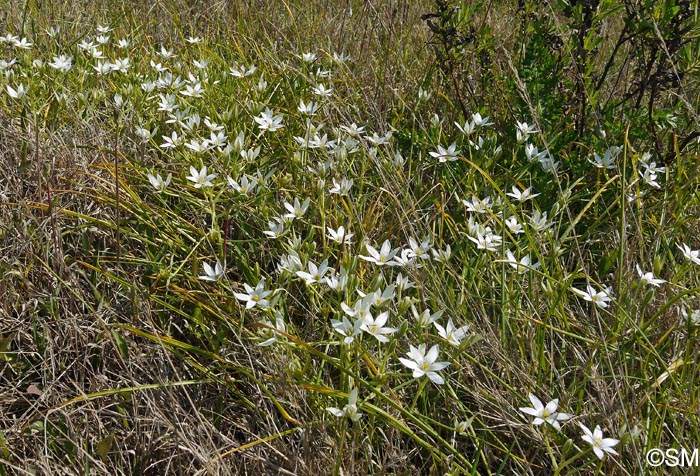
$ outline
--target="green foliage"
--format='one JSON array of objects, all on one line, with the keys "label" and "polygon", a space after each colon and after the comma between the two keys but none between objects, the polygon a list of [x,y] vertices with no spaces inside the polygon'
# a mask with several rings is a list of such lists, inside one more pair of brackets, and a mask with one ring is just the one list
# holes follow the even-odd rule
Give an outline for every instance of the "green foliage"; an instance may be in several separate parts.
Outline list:
[{"label": "green foliage", "polygon": [[[0,434],[0,464],[57,465],[85,473],[146,472],[167,459],[178,473],[292,472],[346,474],[531,474],[580,475],[636,473],[647,449],[681,444],[690,448],[698,437],[697,336],[699,171],[692,141],[697,97],[697,24],[690,2],[463,2],[436,0],[429,7],[347,2],[355,11],[307,9],[300,3],[231,3],[231,11],[203,10],[167,2],[152,7],[171,22],[110,10],[111,29],[100,52],[78,44],[98,37],[66,22],[62,35],[44,33],[42,6],[29,4],[18,21],[35,44],[30,50],[2,40],[18,62],[1,80],[0,111],[15,142],[5,147],[27,184],[7,187],[8,228],[0,238],[4,245],[21,234],[32,246],[2,266],[3,309],[31,309],[0,337],[0,360],[11,372],[1,382],[14,399],[0,397],[0,416],[13,414],[12,430]],[[598,455],[577,424],[601,428],[619,454]],[[15,409],[26,393],[36,398],[30,411]],[[57,66],[59,53],[74,59],[65,72]],[[347,44],[342,41],[365,25],[366,34]],[[57,339],[68,325],[72,338]]]}]

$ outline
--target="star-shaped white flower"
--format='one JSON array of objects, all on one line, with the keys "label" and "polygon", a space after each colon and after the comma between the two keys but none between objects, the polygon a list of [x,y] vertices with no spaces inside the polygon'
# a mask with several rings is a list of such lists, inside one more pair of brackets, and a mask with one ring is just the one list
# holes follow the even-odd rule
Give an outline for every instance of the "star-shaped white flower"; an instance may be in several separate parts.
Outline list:
[{"label": "star-shaped white flower", "polygon": [[363,321],[362,319],[358,319],[353,322],[349,320],[346,316],[343,316],[342,321],[332,319],[331,324],[335,331],[344,336],[343,341],[346,344],[352,344],[355,338],[360,334]]},{"label": "star-shaped white flower", "polygon": [[412,370],[414,378],[420,378],[426,376],[434,383],[440,385],[444,384],[444,379],[437,373],[448,366],[450,362],[436,362],[439,355],[439,347],[437,344],[432,346],[426,353],[426,344],[421,344],[416,348],[410,344],[410,350],[407,354],[408,358],[399,358],[402,364]]},{"label": "star-shaped white flower", "polygon": [[206,281],[214,282],[219,280],[223,276],[224,272],[223,268],[220,262],[217,260],[215,267],[210,266],[208,263],[204,262],[203,265],[205,273],[204,275],[200,275],[199,279]]},{"label": "star-shaped white flower", "polygon": [[265,131],[274,132],[284,127],[282,123],[283,118],[282,115],[275,115],[270,108],[266,108],[264,112],[254,118],[255,122],[257,122],[259,127],[261,131]]},{"label": "star-shaped white flower", "polygon": [[366,248],[369,256],[360,255],[359,258],[369,262],[372,262],[380,266],[385,265],[394,266],[397,264],[394,258],[399,251],[399,249],[392,249],[389,240],[385,240],[378,252],[372,245],[366,244]]},{"label": "star-shaped white flower", "polygon": [[587,301],[592,302],[597,306],[601,308],[607,308],[609,302],[613,299],[610,297],[611,289],[608,285],[603,291],[596,291],[594,287],[587,283],[587,290],[585,291],[574,288],[571,288],[571,290],[582,298]]},{"label": "star-shaped white flower", "polygon": [[29,87],[25,88],[23,84],[19,84],[17,88],[16,89],[12,87],[8,84],[9,85],[6,85],[7,92],[10,97],[14,99],[20,99],[26,95],[29,89]]},{"label": "star-shaped white flower", "polygon": [[324,279],[325,274],[330,270],[332,274],[332,268],[328,268],[328,260],[326,259],[318,266],[310,260],[308,266],[309,272],[301,271],[297,271],[295,275],[305,280],[306,285],[311,285],[320,282]]},{"label": "star-shaped white flower", "polygon": [[687,245],[683,242],[682,246],[678,245],[677,246],[683,253],[686,258],[696,264],[700,265],[700,250],[693,250]]},{"label": "star-shaped white flower", "polygon": [[357,403],[358,393],[358,388],[353,388],[348,395],[348,404],[344,406],[342,410],[334,407],[329,407],[325,409],[338,418],[346,417],[350,419],[355,422],[361,418],[363,414],[358,411]]},{"label": "star-shaped white flower", "polygon": [[655,278],[653,272],[648,272],[644,273],[641,269],[639,265],[636,265],[636,269],[640,277],[640,280],[643,284],[656,286],[657,287],[662,284],[667,282],[666,280]]},{"label": "star-shaped white flower", "polygon": [[569,420],[571,415],[564,413],[557,412],[558,404],[558,399],[550,401],[546,406],[534,395],[531,392],[528,397],[533,405],[533,407],[520,407],[519,410],[524,413],[535,417],[532,423],[534,425],[540,425],[546,422],[557,430],[561,429],[559,422]]},{"label": "star-shaped white flower", "polygon": [[332,229],[331,227],[327,227],[328,235],[327,235],[330,240],[335,242],[339,244],[343,244],[348,245],[352,244],[352,238],[355,234],[348,231],[342,225],[336,230]]},{"label": "star-shaped white flower", "polygon": [[195,188],[212,187],[213,185],[211,181],[216,178],[218,174],[207,174],[207,166],[203,166],[199,172],[194,166],[190,166],[190,176],[187,177],[187,179],[193,182]]},{"label": "star-shaped white flower", "polygon": [[234,296],[238,299],[246,303],[246,309],[250,309],[256,306],[263,308],[269,307],[269,302],[266,298],[273,292],[270,290],[265,290],[265,280],[263,279],[258,282],[255,288],[254,288],[249,285],[244,283],[244,286],[246,293],[234,293]]},{"label": "star-shaped white flower", "polygon": [[597,425],[592,433],[584,424],[578,423],[584,433],[582,439],[591,445],[595,454],[599,459],[603,459],[605,452],[614,455],[618,455],[617,451],[612,448],[619,443],[619,439],[609,438],[603,438],[603,434],[599,425]]},{"label": "star-shaped white flower", "polygon": [[378,342],[383,343],[389,342],[389,340],[386,336],[394,333],[398,330],[395,328],[385,326],[389,316],[389,311],[384,311],[375,318],[370,314],[369,314],[364,318],[360,329],[376,338]]},{"label": "star-shaped white flower", "polygon": [[533,198],[539,195],[539,193],[533,194],[531,188],[529,187],[522,191],[518,187],[513,184],[511,193],[505,193],[509,196],[520,202],[524,202],[525,201]]},{"label": "star-shaped white flower", "polygon": [[450,344],[456,347],[460,346],[461,342],[466,336],[466,335],[469,330],[469,326],[466,325],[458,328],[454,326],[452,318],[449,318],[446,327],[443,326],[436,322],[433,323],[437,330],[438,330],[438,334]]},{"label": "star-shaped white flower", "polygon": [[152,186],[159,192],[163,192],[170,183],[172,178],[172,174],[170,172],[164,181],[160,174],[153,176],[152,174],[148,174],[147,176]]},{"label": "star-shaped white flower", "polygon": [[437,152],[432,151],[428,153],[434,158],[437,158],[440,163],[443,163],[449,161],[454,161],[458,160],[459,155],[461,151],[456,149],[456,143],[452,142],[447,148],[443,148],[442,146],[438,145]]}]

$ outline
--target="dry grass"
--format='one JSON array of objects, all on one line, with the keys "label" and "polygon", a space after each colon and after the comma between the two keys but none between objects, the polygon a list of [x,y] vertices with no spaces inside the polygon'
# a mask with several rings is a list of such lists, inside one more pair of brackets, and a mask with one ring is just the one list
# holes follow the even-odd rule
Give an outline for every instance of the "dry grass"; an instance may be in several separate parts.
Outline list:
[{"label": "dry grass", "polygon": [[[301,282],[286,280],[281,298],[295,346],[258,347],[257,326],[227,291],[196,285],[198,270],[222,246],[207,215],[186,200],[142,198],[145,174],[154,170],[181,172],[187,164],[138,145],[133,134],[137,114],[122,119],[128,126],[116,131],[109,111],[114,92],[107,82],[68,102],[57,116],[31,117],[7,100],[0,111],[0,473],[45,475],[442,474],[469,461],[478,475],[515,470],[529,475],[554,473],[555,458],[572,455],[563,435],[544,432],[525,421],[518,409],[530,391],[545,390],[585,423],[601,421],[607,434],[624,435],[624,460],[610,459],[560,474],[634,474],[647,446],[621,429],[648,423],[646,441],[689,443],[697,432],[696,363],[672,364],[678,355],[692,355],[698,332],[680,327],[676,307],[661,308],[677,294],[664,288],[651,299],[632,285],[636,255],[643,255],[646,267],[679,276],[674,290],[698,285],[696,272],[673,260],[677,251],[664,237],[681,228],[691,238],[699,225],[690,217],[669,224],[667,216],[692,217],[697,208],[697,192],[681,182],[698,171],[679,157],[679,177],[667,177],[676,200],[649,202],[651,218],[637,221],[613,211],[618,196],[590,208],[600,232],[574,229],[566,244],[574,251],[561,259],[553,253],[553,234],[540,242],[545,269],[519,281],[506,274],[507,265],[474,252],[465,234],[466,216],[449,208],[471,193],[496,196],[495,181],[526,183],[531,170],[515,167],[516,157],[475,156],[476,167],[441,169],[427,164],[427,151],[448,143],[453,120],[463,120],[452,79],[461,84],[468,108],[493,110],[501,134],[520,113],[504,96],[515,67],[514,4],[495,4],[480,18],[501,43],[492,47],[495,77],[484,75],[483,58],[469,55],[451,78],[429,41],[434,38],[420,17],[434,2],[330,1],[98,2],[66,0],[40,4],[28,0],[21,9],[0,8],[0,32],[20,32],[34,38],[56,23],[71,46],[86,38],[96,24],[109,24],[122,36],[135,35],[134,67],[144,67],[151,52],[192,35],[207,38],[207,53],[223,72],[239,58],[261,66],[271,83],[281,78],[290,90],[305,74],[296,56],[310,50],[327,60],[338,51],[354,59],[334,81],[335,96],[325,117],[332,125],[359,122],[382,134],[394,126],[407,166],[392,165],[392,157],[367,154],[343,172],[356,173],[361,196],[319,218],[318,230],[353,218],[358,241],[430,236],[437,249],[453,243],[455,265],[412,273],[420,305],[444,309],[458,323],[469,323],[474,341],[460,349],[446,375],[455,384],[447,390],[401,383],[371,351],[356,358],[364,367],[342,368],[343,355],[325,321],[337,315]],[[254,283],[258,276],[274,274],[281,246],[258,239],[275,207],[295,193],[312,193],[315,179],[279,146],[274,157],[261,159],[279,167],[273,190],[262,203],[237,203],[231,216],[244,219],[230,227],[228,284]],[[613,281],[620,300],[618,315],[600,312],[571,297],[570,288],[594,277],[601,260],[595,249],[608,256],[623,248],[619,265],[598,278]],[[605,180],[588,178],[569,198],[560,193],[574,178],[572,172],[551,188],[547,202],[563,204],[557,227],[564,229]],[[333,421],[325,409],[346,399],[348,375],[362,385],[366,427]],[[247,115],[244,99],[217,97],[216,112]],[[364,267],[355,284],[363,290],[386,284]],[[520,100],[538,121],[541,111],[523,83]],[[466,436],[456,434],[452,426],[470,416],[477,417]],[[617,234],[624,218],[639,239],[624,241]],[[115,193],[114,155],[120,163],[119,207]],[[419,86],[434,93],[427,103],[416,102]],[[290,118],[299,98],[292,94],[283,108]],[[403,357],[408,346],[406,339],[391,351]],[[652,314],[659,318],[640,331],[641,320]],[[302,247],[311,258],[318,249],[307,241]],[[675,387],[660,387],[663,371]],[[648,248],[665,257],[658,267]],[[668,407],[679,413],[678,419],[666,415]]]}]

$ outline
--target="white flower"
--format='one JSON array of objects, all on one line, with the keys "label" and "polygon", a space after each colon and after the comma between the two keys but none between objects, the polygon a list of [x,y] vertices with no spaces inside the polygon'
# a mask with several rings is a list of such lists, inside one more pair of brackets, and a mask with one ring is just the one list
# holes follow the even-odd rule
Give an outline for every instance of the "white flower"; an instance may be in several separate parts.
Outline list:
[{"label": "white flower", "polygon": [[439,249],[432,248],[431,251],[433,257],[436,261],[441,262],[446,264],[449,260],[451,256],[451,248],[449,244],[443,250]]},{"label": "white flower", "polygon": [[185,147],[191,150],[196,153],[202,153],[208,151],[210,148],[209,141],[206,139],[199,140],[195,139],[192,139],[188,142],[184,143]]},{"label": "white flower", "polygon": [[534,407],[523,407],[519,408],[520,411],[527,414],[535,417],[532,423],[534,425],[540,425],[546,422],[558,430],[562,429],[559,422],[569,420],[572,416],[565,413],[560,413],[556,411],[558,407],[558,399],[552,400],[545,407],[542,403],[536,396],[531,393],[527,395]]},{"label": "white flower", "polygon": [[362,321],[369,315],[372,303],[372,297],[365,296],[361,299],[357,300],[352,307],[344,302],[341,303],[341,308],[345,314],[352,318],[356,318]]},{"label": "white flower", "polygon": [[362,321],[361,329],[376,338],[381,343],[389,342],[389,339],[385,336],[387,335],[395,333],[398,329],[390,327],[384,327],[389,317],[389,311],[384,311],[375,318],[369,313]]},{"label": "white flower", "polygon": [[656,181],[658,177],[656,173],[651,172],[650,169],[646,169],[643,173],[640,169],[640,171],[638,171],[643,181],[649,185],[655,188],[660,188],[660,186],[657,181]]},{"label": "white flower", "polygon": [[198,189],[204,187],[212,187],[213,185],[211,181],[216,178],[218,174],[207,174],[207,166],[203,166],[201,170],[197,172],[196,167],[190,166],[190,175],[186,178],[194,183],[194,187]]},{"label": "white flower", "polygon": [[556,175],[558,172],[560,166],[560,162],[555,160],[550,157],[542,157],[539,161],[541,167],[543,171]]},{"label": "white flower", "polygon": [[408,359],[403,358],[399,358],[400,362],[413,371],[413,378],[419,378],[426,376],[433,382],[439,385],[444,384],[444,379],[437,373],[448,366],[450,362],[436,362],[439,355],[439,347],[436,343],[426,354],[426,344],[421,344],[416,348],[410,344],[410,351],[407,353]]},{"label": "white flower", "polygon": [[245,65],[230,67],[229,71],[232,76],[239,78],[241,78],[252,75],[257,69],[255,65],[245,66]]},{"label": "white flower", "polygon": [[16,62],[15,58],[10,59],[12,60],[8,60],[2,59],[0,61],[0,71],[2,71],[12,67]]},{"label": "white flower", "polygon": [[420,315],[415,306],[412,304],[411,309],[412,313],[417,323],[421,327],[426,328],[428,327],[441,317],[444,312],[444,309],[431,314],[430,310],[426,309]]},{"label": "white flower", "polygon": [[304,62],[308,63],[312,63],[317,59],[317,55],[314,53],[303,53],[301,57]]},{"label": "white flower", "polygon": [[328,235],[327,235],[329,239],[339,244],[343,244],[348,245],[352,244],[351,239],[355,234],[345,230],[345,229],[342,225],[336,230],[332,229],[331,227],[327,227]]},{"label": "white flower", "polygon": [[605,290],[599,292],[595,290],[595,288],[589,284],[587,284],[587,290],[585,291],[574,288],[571,288],[572,291],[587,301],[592,302],[597,306],[601,308],[607,308],[609,304],[608,303],[613,299],[610,297],[611,293],[611,289],[609,286],[605,288]]},{"label": "white flower", "polygon": [[472,119],[474,123],[477,127],[486,127],[493,124],[492,122],[488,122],[490,116],[486,116],[482,118],[481,114],[477,112],[472,114]]},{"label": "white flower", "polygon": [[497,251],[502,242],[502,237],[491,232],[491,230],[487,228],[487,232],[483,233],[477,232],[475,237],[468,235],[467,238],[476,243],[478,249],[483,249],[494,252]]},{"label": "white flower", "polygon": [[269,302],[266,298],[273,292],[269,290],[265,290],[265,280],[261,279],[254,289],[249,285],[244,283],[244,286],[246,293],[234,293],[234,296],[241,301],[246,302],[246,309],[250,309],[256,306],[263,308],[269,307]]},{"label": "white flower", "polygon": [[15,89],[8,84],[7,86],[6,84],[7,91],[9,96],[14,99],[20,99],[26,95],[29,89],[29,87],[25,88],[23,84],[19,84],[19,86]]},{"label": "white flower", "polygon": [[24,49],[29,49],[34,45],[30,42],[29,42],[27,38],[23,38],[20,40],[16,40],[13,42],[13,46],[17,48]]},{"label": "white flower", "polygon": [[700,309],[689,310],[684,307],[680,310],[683,317],[683,322],[693,327],[700,327]]},{"label": "white flower", "polygon": [[484,214],[489,212],[491,209],[491,197],[486,197],[482,200],[474,195],[473,194],[470,200],[464,199],[462,201],[466,208],[466,211]]},{"label": "white flower", "polygon": [[201,43],[202,39],[198,37],[195,37],[189,36],[185,41],[190,44],[196,44]]},{"label": "white flower", "polygon": [[530,224],[535,232],[542,232],[546,230],[552,226],[552,223],[548,221],[547,216],[547,212],[541,212],[535,208],[530,218]]},{"label": "white flower", "polygon": [[432,246],[430,243],[429,238],[424,238],[422,242],[418,243],[415,239],[409,237],[409,245],[408,256],[411,258],[430,259],[430,255],[428,253]]},{"label": "white flower", "polygon": [[360,334],[363,321],[362,319],[358,319],[352,323],[346,316],[343,316],[342,322],[334,319],[331,320],[331,324],[335,331],[344,336],[343,342],[346,344],[352,344],[356,336]]},{"label": "white flower", "polygon": [[529,135],[538,132],[538,131],[534,125],[529,125],[525,122],[516,121],[516,136],[518,142],[522,142],[526,141],[529,137]]},{"label": "white flower", "polygon": [[340,129],[348,134],[353,137],[362,137],[366,126],[359,126],[353,122],[350,126],[340,125]]},{"label": "white flower", "polygon": [[666,169],[665,167],[658,167],[655,161],[650,162],[652,157],[650,153],[645,152],[639,160],[640,165],[644,167],[647,171],[653,174],[664,173]]},{"label": "white flower", "polygon": [[328,261],[326,258],[318,267],[313,262],[309,261],[308,266],[309,272],[301,271],[297,271],[295,274],[306,281],[304,282],[308,285],[314,284],[322,281],[325,275],[328,271],[332,272],[332,268],[328,268]]},{"label": "white flower", "polygon": [[693,250],[684,243],[683,242],[682,246],[676,245],[682,251],[684,256],[689,260],[696,264],[700,265],[700,250]]},{"label": "white flower", "polygon": [[396,288],[401,292],[414,287],[415,283],[409,280],[409,276],[403,276],[402,273],[398,273],[396,277]]},{"label": "white flower", "polygon": [[337,63],[342,64],[350,60],[351,58],[350,56],[343,53],[339,53],[335,52],[333,54],[333,60]]},{"label": "white flower", "polygon": [[109,62],[108,61],[103,63],[103,62],[98,60],[95,66],[94,64],[93,67],[98,75],[105,75],[109,73],[113,70],[113,65]]},{"label": "white flower", "polygon": [[[52,38],[56,37],[60,31],[61,30],[60,25],[53,25],[45,30],[48,36]],[[2,38],[0,38],[0,43],[2,43]]]},{"label": "white flower", "polygon": [[254,193],[255,189],[258,184],[258,178],[254,176],[249,176],[245,174],[239,179],[240,183],[237,182],[230,177],[226,177],[231,187],[237,192],[241,194],[246,195],[249,193]]},{"label": "white flower", "polygon": [[72,58],[65,55],[55,56],[52,63],[48,63],[49,66],[62,72],[67,73],[72,67]]},{"label": "white flower", "polygon": [[210,134],[210,138],[208,139],[208,143],[210,147],[217,147],[220,151],[224,146],[225,148],[228,138],[223,131],[216,132],[212,131]]},{"label": "white flower", "polygon": [[210,59],[209,58],[205,58],[200,60],[195,60],[193,61],[193,65],[198,69],[206,69],[210,61]]},{"label": "white flower", "polygon": [[458,160],[461,151],[456,149],[456,143],[452,142],[447,149],[443,148],[442,146],[438,145],[437,152],[429,152],[430,156],[437,158],[440,163],[443,163],[447,161],[454,161]]},{"label": "white flower", "polygon": [[533,198],[539,195],[539,193],[533,194],[531,188],[528,188],[521,192],[519,188],[514,185],[511,193],[505,193],[509,196],[520,202],[524,202],[525,201]]},{"label": "white flower", "polygon": [[410,249],[401,249],[400,254],[395,255],[393,260],[395,266],[406,267],[412,266],[416,268],[422,268],[422,264],[418,262],[416,258]]},{"label": "white flower", "polygon": [[111,64],[111,69],[115,71],[117,71],[123,73],[127,72],[131,65],[130,60],[131,59],[127,57],[125,58],[119,58],[115,59],[114,63]]},{"label": "white flower", "polygon": [[529,254],[525,255],[522,259],[518,261],[514,254],[510,250],[506,250],[507,260],[508,264],[514,268],[519,274],[522,274],[529,270],[539,268],[539,263],[531,263],[531,259]]},{"label": "white flower", "polygon": [[317,110],[318,106],[315,102],[311,101],[307,104],[301,99],[298,107],[298,111],[302,114],[310,116],[316,115]]},{"label": "white flower", "polygon": [[369,304],[377,307],[381,306],[385,303],[393,300],[395,296],[395,287],[392,283],[382,291],[380,287],[373,292],[368,294],[364,294],[361,290],[357,290],[358,294],[363,298],[363,302],[366,299]]},{"label": "white flower", "polygon": [[477,142],[473,142],[470,138],[469,143],[474,149],[478,151],[479,150],[484,146],[484,141],[483,137],[479,136],[477,139]]},{"label": "white flower", "polygon": [[[281,339],[284,340],[284,336],[280,334],[280,333],[270,329],[267,329],[268,335],[271,334],[271,337],[257,345],[262,346],[269,346],[277,342]],[[283,317],[279,311],[275,310],[274,312],[275,316],[275,323],[274,328],[278,331],[286,333],[286,325]],[[265,324],[272,327],[271,323],[266,320]]]},{"label": "white flower", "polygon": [[162,137],[164,141],[160,146],[162,148],[176,148],[184,142],[184,137],[179,137],[176,131],[173,131],[170,137],[163,135]]},{"label": "white flower", "polygon": [[341,265],[339,273],[333,273],[332,275],[325,278],[326,284],[332,289],[338,291],[342,291],[346,289],[348,282],[349,277],[347,269],[346,269]]},{"label": "white flower", "polygon": [[254,118],[255,122],[257,122],[259,126],[260,130],[274,132],[284,127],[282,123],[283,118],[282,115],[274,115],[273,111],[269,108],[267,108],[260,115]]},{"label": "white flower", "polygon": [[170,58],[174,58],[175,56],[172,50],[169,50],[164,47],[166,46],[161,46],[161,47],[160,51],[155,54],[157,54],[163,58],[169,59]]},{"label": "white flower", "polygon": [[152,186],[159,192],[163,192],[170,183],[172,178],[172,174],[170,172],[164,181],[159,173],[155,176],[151,175],[153,174],[148,174],[147,176]]},{"label": "white flower", "polygon": [[[260,145],[258,147],[245,150],[241,149],[240,154],[243,159],[249,161],[255,161],[259,155],[261,150],[261,149]],[[234,142],[234,144],[234,149],[236,146]]]},{"label": "white flower", "polygon": [[369,255],[370,256],[366,256],[361,255],[358,257],[368,262],[372,262],[380,266],[385,265],[394,266],[397,264],[393,259],[399,251],[399,249],[392,249],[389,240],[385,240],[379,251],[375,248],[368,244],[366,244],[366,249]]},{"label": "white flower", "polygon": [[455,327],[452,318],[448,318],[448,322],[446,327],[441,326],[439,323],[435,322],[433,323],[437,330],[438,330],[438,334],[450,344],[456,347],[460,346],[461,342],[466,336],[466,335],[469,330],[469,326],[466,325],[458,328]]},{"label": "white flower", "polygon": [[205,91],[201,83],[197,81],[193,84],[189,84],[179,93],[185,96],[196,98],[201,98]]},{"label": "white flower", "polygon": [[470,136],[474,131],[476,126],[475,122],[466,121],[464,125],[460,125],[459,123],[455,122],[454,123],[459,130],[460,130],[460,132],[466,136]]},{"label": "white flower", "polygon": [[136,136],[140,138],[143,143],[147,143],[151,138],[154,134],[146,128],[139,126],[135,127],[135,132]]},{"label": "white flower", "polygon": [[311,200],[307,197],[302,204],[295,196],[293,205],[285,201],[284,206],[288,212],[282,217],[292,220],[303,217],[306,212],[308,208]]},{"label": "white flower", "polygon": [[290,250],[289,254],[283,255],[280,257],[280,261],[277,267],[279,273],[281,274],[286,271],[293,274],[304,269],[302,262],[296,251]]},{"label": "white flower", "polygon": [[276,218],[276,222],[268,222],[268,230],[263,231],[264,234],[272,238],[278,238],[282,236],[286,233],[285,227],[285,223],[284,219],[280,218]]},{"label": "white flower", "polygon": [[323,97],[329,97],[332,93],[332,88],[328,88],[323,84],[319,84],[318,86],[313,88],[312,90],[314,94]]},{"label": "white flower", "polygon": [[205,273],[206,274],[198,276],[201,280],[214,282],[219,280],[223,276],[224,272],[221,263],[217,260],[214,268],[204,261],[203,265]]},{"label": "white flower", "polygon": [[524,232],[523,228],[517,220],[515,216],[511,216],[505,221],[505,225],[507,226],[511,233],[515,234],[519,234],[524,233]]},{"label": "white flower", "polygon": [[375,146],[386,145],[390,144],[390,140],[393,134],[392,131],[388,131],[385,135],[381,136],[375,132],[371,137],[367,137],[368,141]]},{"label": "white flower", "polygon": [[589,160],[589,162],[598,168],[611,169],[615,169],[615,162],[622,148],[615,146],[608,148],[602,157],[595,152],[593,160]]},{"label": "white flower", "polygon": [[350,419],[355,422],[356,422],[364,415],[358,411],[357,403],[358,393],[358,388],[353,388],[348,395],[348,404],[344,406],[342,410],[334,407],[329,407],[325,409],[338,418],[346,417]]},{"label": "white flower", "polygon": [[666,283],[666,280],[655,278],[653,272],[644,273],[641,269],[639,265],[636,265],[636,269],[640,277],[640,280],[643,284],[656,286],[657,287],[661,284]]},{"label": "white flower", "polygon": [[334,177],[333,182],[333,187],[329,191],[330,194],[346,195],[349,193],[351,188],[353,184],[353,179],[341,178],[340,184]]},{"label": "white flower", "polygon": [[526,144],[525,150],[526,156],[529,162],[542,161],[547,157],[547,151],[545,150],[540,152],[537,147],[532,144]]},{"label": "white flower", "polygon": [[599,425],[597,425],[592,433],[584,424],[578,423],[584,433],[583,437],[581,438],[592,446],[593,450],[597,457],[602,460],[606,452],[613,455],[618,455],[618,453],[612,448],[619,443],[619,439],[609,438],[603,438],[603,434]]}]

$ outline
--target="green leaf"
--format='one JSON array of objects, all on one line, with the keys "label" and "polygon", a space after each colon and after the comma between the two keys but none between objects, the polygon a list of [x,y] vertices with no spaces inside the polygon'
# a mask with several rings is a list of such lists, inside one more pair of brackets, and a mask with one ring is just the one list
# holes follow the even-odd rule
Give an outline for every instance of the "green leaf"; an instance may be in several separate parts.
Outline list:
[{"label": "green leaf", "polygon": [[97,445],[96,449],[96,453],[98,457],[103,460],[107,457],[113,446],[116,439],[116,436],[113,434],[111,434],[101,440]]},{"label": "green leaf", "polygon": [[127,343],[121,334],[116,330],[112,328],[111,333],[113,337],[121,355],[124,360],[128,360],[129,355],[129,351]]}]

